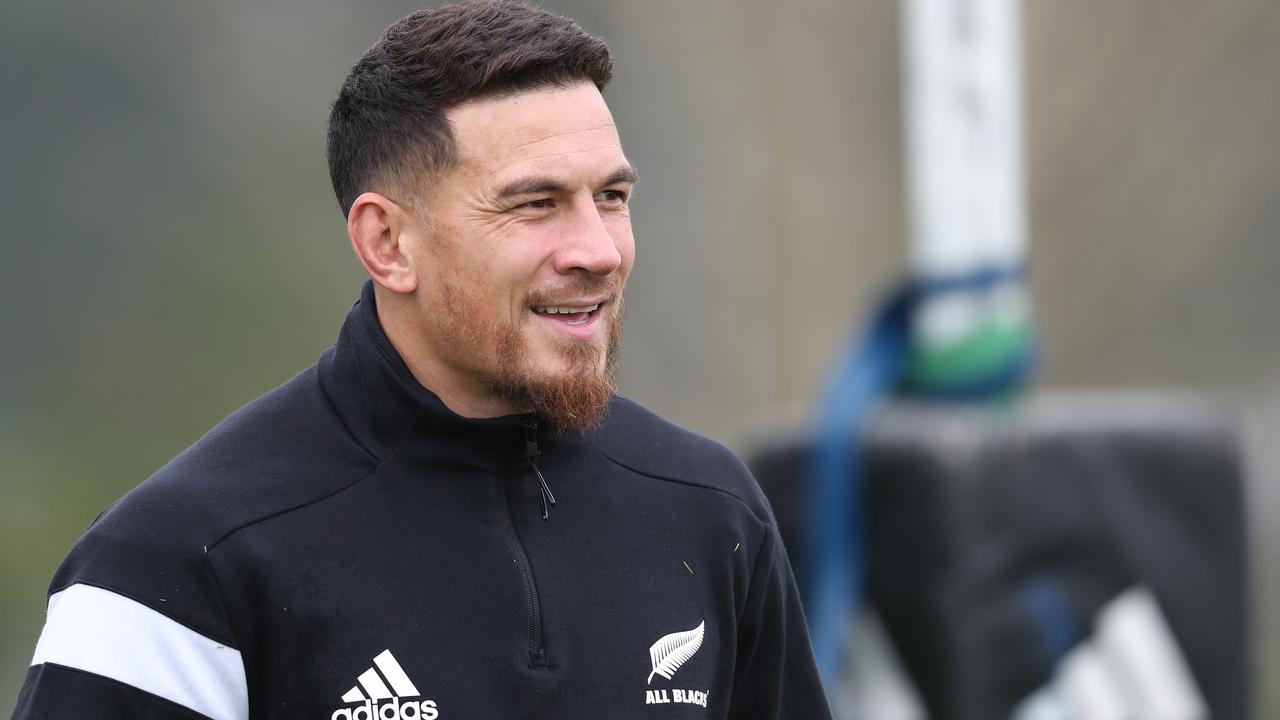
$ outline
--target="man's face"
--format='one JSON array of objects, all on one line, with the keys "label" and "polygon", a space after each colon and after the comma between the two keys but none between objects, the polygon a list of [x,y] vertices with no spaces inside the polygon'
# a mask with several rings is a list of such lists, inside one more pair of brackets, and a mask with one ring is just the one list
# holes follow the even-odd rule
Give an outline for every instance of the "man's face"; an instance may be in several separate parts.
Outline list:
[{"label": "man's face", "polygon": [[619,336],[623,287],[634,260],[634,244],[627,206],[635,175],[624,155],[612,117],[598,90],[588,82],[566,88],[537,89],[502,98],[471,101],[449,111],[459,163],[434,180],[419,198],[421,243],[412,260],[419,279],[420,332],[437,371],[451,374],[450,382],[518,409],[538,409],[564,428],[586,427],[596,423],[612,390],[612,368]]}]

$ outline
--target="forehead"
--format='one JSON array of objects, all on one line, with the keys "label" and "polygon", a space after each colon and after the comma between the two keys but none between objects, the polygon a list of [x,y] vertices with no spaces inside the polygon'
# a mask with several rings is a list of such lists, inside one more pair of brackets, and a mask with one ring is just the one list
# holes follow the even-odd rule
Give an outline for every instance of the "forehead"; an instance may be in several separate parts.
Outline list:
[{"label": "forehead", "polygon": [[609,173],[625,161],[616,127],[604,99],[592,83],[585,82],[565,88],[554,87],[526,91],[510,96],[469,101],[448,111],[459,160],[458,169],[479,179],[501,180],[513,174],[589,171]]}]

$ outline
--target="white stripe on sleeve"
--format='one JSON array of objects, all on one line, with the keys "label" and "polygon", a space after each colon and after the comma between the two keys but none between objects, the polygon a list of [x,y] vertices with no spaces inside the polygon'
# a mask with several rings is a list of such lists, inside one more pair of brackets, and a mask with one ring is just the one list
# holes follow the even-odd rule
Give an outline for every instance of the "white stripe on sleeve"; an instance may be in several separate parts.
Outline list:
[{"label": "white stripe on sleeve", "polygon": [[241,653],[204,636],[138,602],[114,592],[77,583],[50,596],[47,618],[31,664],[54,663],[110,678],[167,699],[217,720],[245,720],[249,717],[246,679]]}]

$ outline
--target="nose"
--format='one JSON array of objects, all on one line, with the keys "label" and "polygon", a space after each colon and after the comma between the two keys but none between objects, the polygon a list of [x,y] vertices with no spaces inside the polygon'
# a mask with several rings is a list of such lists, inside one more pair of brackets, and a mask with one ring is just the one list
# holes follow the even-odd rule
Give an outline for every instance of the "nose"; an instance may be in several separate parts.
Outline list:
[{"label": "nose", "polygon": [[604,277],[617,270],[622,262],[622,256],[617,243],[599,209],[590,197],[585,202],[577,203],[573,212],[568,215],[563,237],[554,257],[555,270],[560,274],[571,274],[582,272]]}]

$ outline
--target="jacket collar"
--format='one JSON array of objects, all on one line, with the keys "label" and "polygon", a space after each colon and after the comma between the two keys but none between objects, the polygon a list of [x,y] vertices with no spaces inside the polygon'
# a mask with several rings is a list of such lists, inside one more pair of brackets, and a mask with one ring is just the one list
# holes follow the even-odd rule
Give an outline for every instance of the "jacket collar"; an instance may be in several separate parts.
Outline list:
[{"label": "jacket collar", "polygon": [[365,281],[359,300],[352,307],[341,329],[337,342],[323,354],[317,366],[321,387],[348,430],[364,448],[381,461],[409,436],[425,432],[435,435],[457,435],[480,439],[486,436],[509,437],[534,415],[524,414],[481,419],[465,418],[454,413],[433,393],[418,382],[388,338],[378,319],[372,281]]}]

